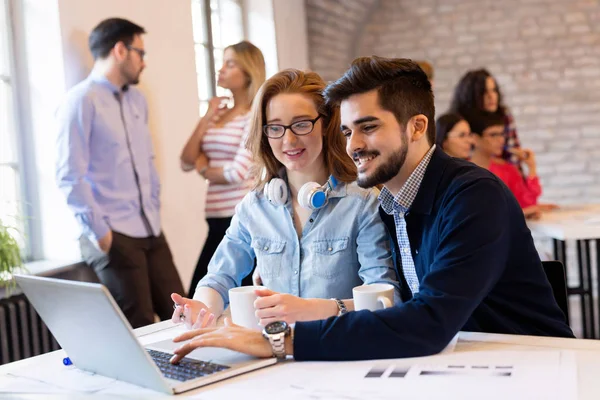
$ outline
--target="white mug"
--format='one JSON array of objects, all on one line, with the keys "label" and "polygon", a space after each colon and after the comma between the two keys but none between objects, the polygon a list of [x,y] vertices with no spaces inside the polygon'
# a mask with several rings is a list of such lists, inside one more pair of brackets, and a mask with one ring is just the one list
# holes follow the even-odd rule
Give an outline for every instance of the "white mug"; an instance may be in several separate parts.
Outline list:
[{"label": "white mug", "polygon": [[240,287],[229,289],[229,297],[232,323],[251,329],[263,329],[259,324],[259,319],[255,314],[254,302],[258,296],[253,292],[258,289],[267,289],[263,286],[244,286]]},{"label": "white mug", "polygon": [[389,284],[371,284],[369,285],[364,285],[353,288],[353,292],[354,308],[356,311],[361,310],[369,310],[373,311],[392,307],[394,303],[394,287]]}]

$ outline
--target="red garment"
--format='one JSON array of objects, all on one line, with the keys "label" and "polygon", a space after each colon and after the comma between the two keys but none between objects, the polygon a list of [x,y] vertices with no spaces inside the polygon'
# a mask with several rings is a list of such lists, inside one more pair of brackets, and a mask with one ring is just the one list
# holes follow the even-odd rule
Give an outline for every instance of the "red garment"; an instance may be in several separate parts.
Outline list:
[{"label": "red garment", "polygon": [[525,208],[537,204],[537,200],[542,192],[538,177],[530,178],[531,177],[523,178],[523,177],[515,165],[507,162],[502,164],[492,161],[489,167],[489,170],[500,178],[508,187],[514,195],[522,208]]}]

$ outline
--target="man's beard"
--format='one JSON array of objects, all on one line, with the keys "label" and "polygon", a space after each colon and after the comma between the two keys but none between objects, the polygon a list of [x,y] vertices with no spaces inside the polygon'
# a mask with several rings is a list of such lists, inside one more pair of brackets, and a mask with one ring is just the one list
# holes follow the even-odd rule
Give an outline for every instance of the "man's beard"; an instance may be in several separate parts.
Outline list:
[{"label": "man's beard", "polygon": [[139,78],[141,74],[142,70],[143,69],[141,69],[135,73],[130,72],[123,68],[121,71],[122,76],[125,78],[126,84],[127,85],[137,85],[139,82]]},{"label": "man's beard", "polygon": [[[400,147],[397,151],[393,152],[386,163],[379,166],[371,175],[363,176],[363,177],[359,174],[357,178],[357,183],[360,188],[368,188],[373,187],[379,184],[383,184],[390,181],[398,174],[406,159],[408,151],[408,143],[406,140],[402,140]],[[361,157],[367,157],[370,155],[375,155],[380,156],[379,151],[373,151],[371,152],[358,152],[353,154],[353,159],[355,160]]]}]

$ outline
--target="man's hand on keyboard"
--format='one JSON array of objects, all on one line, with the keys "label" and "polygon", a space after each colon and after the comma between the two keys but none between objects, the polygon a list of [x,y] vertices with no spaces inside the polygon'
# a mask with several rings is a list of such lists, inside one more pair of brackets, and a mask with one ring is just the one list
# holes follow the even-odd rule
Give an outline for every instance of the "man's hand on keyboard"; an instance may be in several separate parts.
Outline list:
[{"label": "man's hand on keyboard", "polygon": [[170,359],[171,363],[175,364],[192,351],[197,348],[204,347],[214,347],[225,348],[262,358],[268,358],[273,356],[271,345],[268,340],[265,339],[260,331],[246,328],[232,324],[228,318],[225,318],[225,326],[217,328],[205,328],[193,330],[182,334],[173,339],[174,342],[182,342],[190,339],[194,339],[173,351],[176,354]]}]

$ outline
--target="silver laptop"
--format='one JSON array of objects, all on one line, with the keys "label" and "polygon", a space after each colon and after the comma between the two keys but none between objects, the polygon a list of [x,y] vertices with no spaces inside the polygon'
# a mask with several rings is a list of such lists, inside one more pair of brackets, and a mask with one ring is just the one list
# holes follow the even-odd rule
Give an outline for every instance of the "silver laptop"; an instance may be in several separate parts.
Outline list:
[{"label": "silver laptop", "polygon": [[106,287],[98,284],[22,275],[14,275],[17,282],[29,300],[73,363],[77,368],[170,394],[179,393],[274,364],[276,359],[259,359],[226,349],[212,348],[195,349],[178,365],[171,365],[168,361],[172,354],[172,350],[180,345],[168,340],[143,346],[138,340],[131,327]]}]

